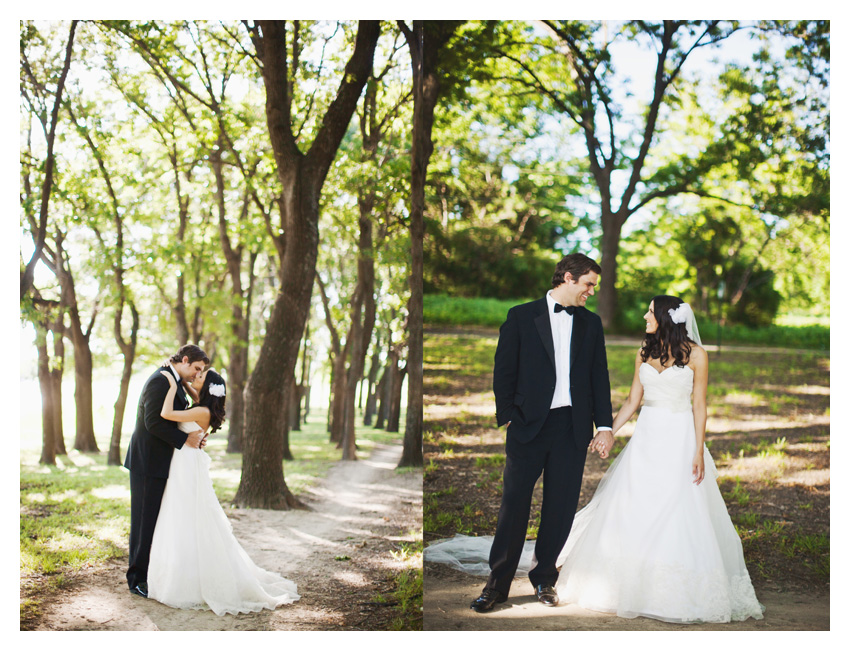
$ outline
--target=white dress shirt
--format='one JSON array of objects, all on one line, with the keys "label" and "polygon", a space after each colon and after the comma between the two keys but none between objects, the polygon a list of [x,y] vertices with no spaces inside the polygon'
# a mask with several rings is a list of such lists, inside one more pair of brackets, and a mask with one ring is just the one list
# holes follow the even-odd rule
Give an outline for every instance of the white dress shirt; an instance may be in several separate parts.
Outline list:
[{"label": "white dress shirt", "polygon": [[[555,356],[556,384],[550,409],[558,408],[572,405],[570,389],[570,356],[573,322],[574,316],[565,311],[555,313],[554,309],[558,303],[553,299],[551,290],[546,294],[550,324],[552,332]],[[611,427],[597,427],[597,430],[611,430]]]},{"label": "white dress shirt", "polygon": [[550,324],[553,338],[555,358],[556,383],[553,398],[550,409],[571,406],[570,383],[570,351],[573,321],[574,316],[564,311],[555,313],[554,309],[558,303],[552,298],[551,290],[546,294]]}]

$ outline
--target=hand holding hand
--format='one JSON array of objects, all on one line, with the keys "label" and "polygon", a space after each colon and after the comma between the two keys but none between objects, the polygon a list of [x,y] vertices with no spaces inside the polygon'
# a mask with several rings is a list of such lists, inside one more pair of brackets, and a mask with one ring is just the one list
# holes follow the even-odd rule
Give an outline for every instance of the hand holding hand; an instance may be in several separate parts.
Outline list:
[{"label": "hand holding hand", "polygon": [[692,473],[694,476],[694,484],[698,485],[703,481],[705,474],[705,467],[703,454],[701,450],[695,454],[692,464]]},{"label": "hand holding hand", "polygon": [[589,446],[591,452],[597,452],[602,459],[606,459],[613,447],[614,443],[613,433],[609,430],[599,430]]}]

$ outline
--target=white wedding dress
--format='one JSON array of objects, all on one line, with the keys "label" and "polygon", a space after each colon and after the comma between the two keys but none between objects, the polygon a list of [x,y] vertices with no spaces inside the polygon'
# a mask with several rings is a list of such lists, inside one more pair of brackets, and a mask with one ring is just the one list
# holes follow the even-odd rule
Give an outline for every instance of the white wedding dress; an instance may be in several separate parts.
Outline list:
[{"label": "white wedding dress", "polygon": [[[757,601],[744,560],[742,546],[717,485],[717,471],[708,450],[704,449],[705,478],[700,485],[693,484],[692,465],[696,442],[691,400],[694,372],[688,367],[672,367],[661,372],[645,362],[638,371],[645,399],[632,438],[603,476],[590,503],[577,513],[566,544],[559,557],[560,577],[556,586],[561,601],[590,610],[613,613],[624,618],[643,616],[676,623],[721,622],[763,617],[763,608]],[[430,545],[425,551],[425,560],[448,563],[465,572],[482,575],[490,572],[487,563],[492,537],[457,537]],[[533,558],[533,541],[527,541],[520,566],[526,575]]]},{"label": "white wedding dress", "polygon": [[[215,494],[209,472],[211,458],[203,450],[185,446],[174,452],[152,542],[148,575],[149,597],[172,607],[190,609],[210,609],[218,615],[256,612],[295,602],[300,598],[294,582],[256,566],[233,535],[231,526]],[[181,430],[189,432],[201,429],[196,423],[180,423]]]}]

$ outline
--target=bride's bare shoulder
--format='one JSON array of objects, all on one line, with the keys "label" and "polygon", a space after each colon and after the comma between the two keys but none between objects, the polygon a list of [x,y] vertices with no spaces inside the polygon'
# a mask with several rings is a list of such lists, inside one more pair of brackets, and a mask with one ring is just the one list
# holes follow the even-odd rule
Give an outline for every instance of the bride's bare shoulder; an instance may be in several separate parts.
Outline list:
[{"label": "bride's bare shoulder", "polygon": [[701,346],[694,344],[691,347],[691,351],[689,357],[689,366],[693,366],[695,364],[700,365],[704,365],[708,363],[708,356],[706,350]]}]

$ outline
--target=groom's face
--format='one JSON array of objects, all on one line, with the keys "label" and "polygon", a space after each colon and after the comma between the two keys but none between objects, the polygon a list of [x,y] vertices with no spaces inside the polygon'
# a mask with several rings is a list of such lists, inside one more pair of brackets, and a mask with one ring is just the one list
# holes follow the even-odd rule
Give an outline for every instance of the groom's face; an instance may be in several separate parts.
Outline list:
[{"label": "groom's face", "polygon": [[189,362],[189,358],[185,355],[181,362],[174,365],[175,369],[183,380],[192,383],[197,377],[203,373],[206,364],[202,361]]},{"label": "groom's face", "polygon": [[591,271],[574,280],[569,273],[565,274],[565,290],[567,297],[566,305],[570,305],[584,307],[589,296],[594,296],[599,277],[596,272]]}]

